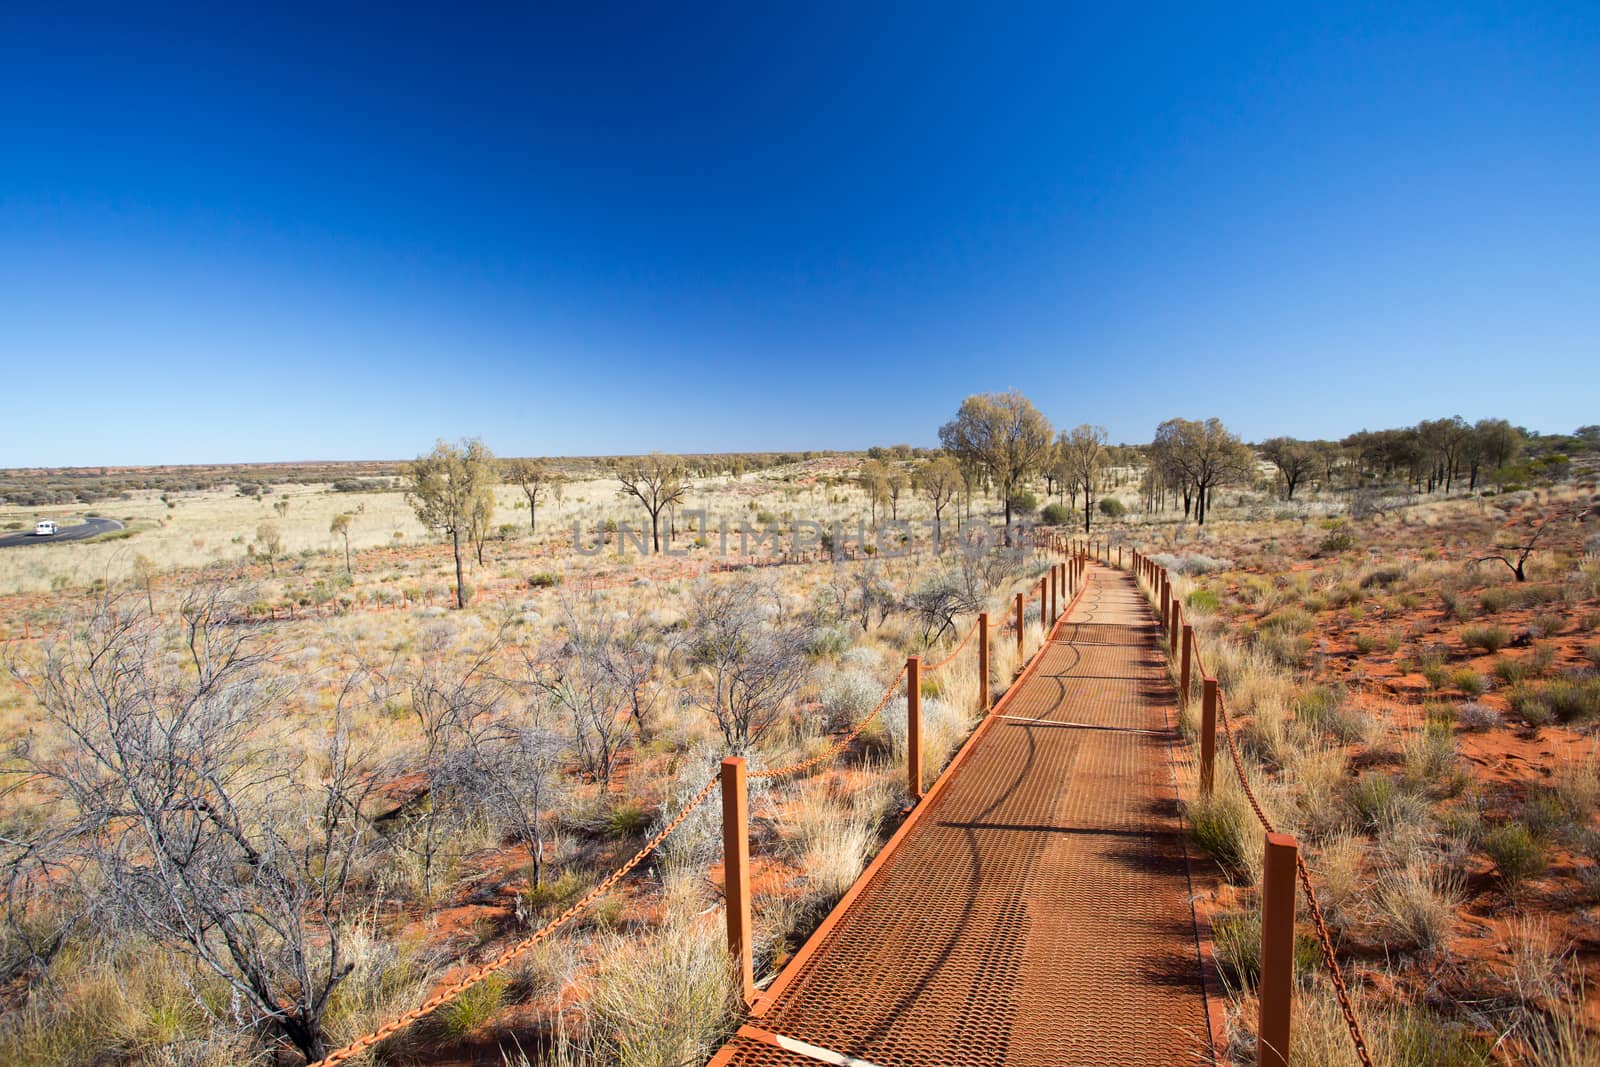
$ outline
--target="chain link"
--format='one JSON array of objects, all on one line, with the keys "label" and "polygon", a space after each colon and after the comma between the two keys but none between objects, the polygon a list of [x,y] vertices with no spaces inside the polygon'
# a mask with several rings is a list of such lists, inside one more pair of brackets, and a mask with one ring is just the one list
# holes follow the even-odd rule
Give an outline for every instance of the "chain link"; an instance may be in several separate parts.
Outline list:
[{"label": "chain link", "polygon": [[977,625],[976,620],[958,645],[945,657],[936,663],[922,665],[921,670],[925,672],[932,672],[943,668],[953,661],[965,648],[977,631]]},{"label": "chain link", "polygon": [[875,708],[858,722],[851,730],[841,736],[823,752],[806,760],[782,767],[756,772],[748,772],[749,780],[768,780],[800,773],[814,767],[838,754],[858,737],[869,723],[878,716],[897,692],[906,672],[903,666],[886,690]]}]

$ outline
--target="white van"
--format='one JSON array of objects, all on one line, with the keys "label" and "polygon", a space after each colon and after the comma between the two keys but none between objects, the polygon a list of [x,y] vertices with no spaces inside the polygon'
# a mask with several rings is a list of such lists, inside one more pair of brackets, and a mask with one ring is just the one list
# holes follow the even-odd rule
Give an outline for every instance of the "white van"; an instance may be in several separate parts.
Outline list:
[{"label": "white van", "polygon": [[57,523],[51,520],[42,520],[36,523],[34,534],[37,536],[54,536],[58,531],[58,527]]}]

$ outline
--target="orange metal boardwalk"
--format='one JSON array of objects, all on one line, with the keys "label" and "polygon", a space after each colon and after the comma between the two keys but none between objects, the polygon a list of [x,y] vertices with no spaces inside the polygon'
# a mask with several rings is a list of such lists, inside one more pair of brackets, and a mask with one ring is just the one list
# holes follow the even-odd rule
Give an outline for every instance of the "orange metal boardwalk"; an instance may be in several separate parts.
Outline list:
[{"label": "orange metal boardwalk", "polygon": [[1157,627],[1130,575],[1091,565],[1083,593],[1052,633],[1052,639],[859,882],[755,1006],[750,1019],[711,1065],[934,1067],[1210,1064],[1208,1016],[1171,761],[1175,691],[1165,671]]}]

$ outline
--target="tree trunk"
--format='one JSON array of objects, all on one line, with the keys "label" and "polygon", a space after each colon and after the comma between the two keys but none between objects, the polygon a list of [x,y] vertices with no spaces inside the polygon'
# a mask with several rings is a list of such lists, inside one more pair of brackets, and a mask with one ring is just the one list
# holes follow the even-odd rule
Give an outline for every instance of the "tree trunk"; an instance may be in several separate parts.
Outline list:
[{"label": "tree trunk", "polygon": [[653,551],[658,555],[661,550],[661,545],[659,527],[659,519],[660,511],[658,509],[650,512],[652,523],[652,539]]},{"label": "tree trunk", "polygon": [[352,575],[350,551],[348,537],[348,532],[344,536],[344,541],[346,561],[347,576]]},{"label": "tree trunk", "polygon": [[464,570],[458,528],[452,528],[452,543],[457,583],[456,595],[458,609],[466,607],[464,576]]}]

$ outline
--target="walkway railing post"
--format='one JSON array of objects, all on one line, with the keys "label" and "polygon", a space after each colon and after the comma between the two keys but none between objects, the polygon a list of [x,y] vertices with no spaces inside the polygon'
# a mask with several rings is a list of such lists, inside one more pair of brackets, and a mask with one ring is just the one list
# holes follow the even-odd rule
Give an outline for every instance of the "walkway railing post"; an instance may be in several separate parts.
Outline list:
[{"label": "walkway railing post", "polygon": [[1190,699],[1192,676],[1192,656],[1194,641],[1194,627],[1186,622],[1182,627],[1180,666],[1180,678],[1179,693],[1181,706],[1187,705]]},{"label": "walkway railing post", "polygon": [[1014,612],[1015,616],[1016,644],[1017,652],[1020,658],[1024,651],[1024,635],[1025,601],[1024,594],[1019,592],[1015,594]]},{"label": "walkway railing post", "polygon": [[1203,796],[1209,797],[1213,793],[1218,699],[1218,684],[1216,678],[1208,676],[1203,678],[1200,766],[1200,788]]},{"label": "walkway railing post", "polygon": [[1181,605],[1178,598],[1175,594],[1171,599],[1170,608],[1169,645],[1169,658],[1176,658],[1178,653],[1179,636],[1182,624]]},{"label": "walkway railing post", "polygon": [[991,706],[990,655],[989,616],[986,611],[978,614],[978,664],[979,708],[981,712],[987,713]]},{"label": "walkway railing post", "polygon": [[914,804],[921,798],[922,768],[920,708],[920,656],[909,656],[906,663],[907,685],[907,762],[908,790],[910,801]]},{"label": "walkway railing post", "polygon": [[753,1003],[755,994],[749,862],[748,805],[746,763],[742,757],[727,757],[721,763],[721,788],[723,815],[724,859],[724,884],[729,952],[737,964],[740,996],[747,1007]]},{"label": "walkway railing post", "polygon": [[1048,585],[1049,619],[1052,624],[1058,618],[1057,609],[1058,598],[1059,572],[1058,565],[1052,564],[1047,576]]},{"label": "walkway railing post", "polygon": [[1047,613],[1048,609],[1048,583],[1046,577],[1041,575],[1038,584],[1039,608],[1042,629],[1047,632],[1053,620]]},{"label": "walkway railing post", "polygon": [[1262,882],[1262,937],[1256,1060],[1258,1067],[1288,1067],[1289,1060],[1293,973],[1297,843],[1293,836],[1268,832],[1265,837],[1265,858]]}]

